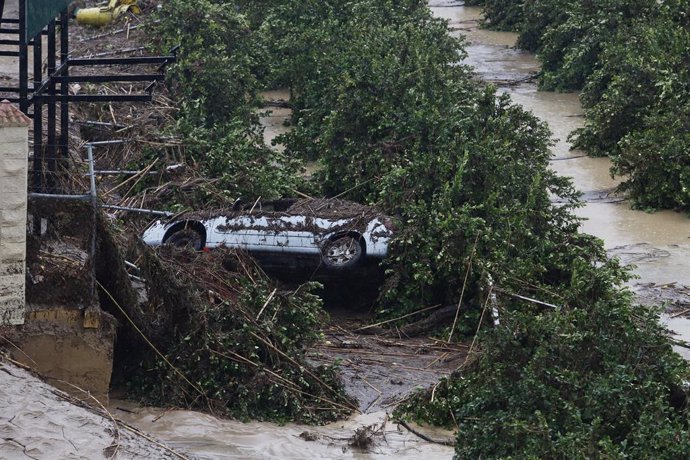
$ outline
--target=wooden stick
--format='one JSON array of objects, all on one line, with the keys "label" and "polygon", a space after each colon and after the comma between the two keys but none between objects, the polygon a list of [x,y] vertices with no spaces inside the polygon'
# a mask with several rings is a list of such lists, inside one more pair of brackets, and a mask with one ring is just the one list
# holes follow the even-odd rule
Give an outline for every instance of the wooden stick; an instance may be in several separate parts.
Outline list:
[{"label": "wooden stick", "polygon": [[307,199],[312,199],[314,198],[306,194],[295,189],[291,189],[289,190],[297,195]]},{"label": "wooden stick", "polygon": [[485,313],[486,312],[490,296],[493,288],[492,287],[487,295],[487,299],[484,305],[476,331],[466,357],[461,367],[464,367],[467,363],[471,355],[478,336],[479,331],[481,327]]},{"label": "wooden stick", "polygon": [[683,315],[690,312],[690,308],[689,308],[677,313],[670,316],[670,318],[675,318]]},{"label": "wooden stick", "polygon": [[460,311],[460,309],[464,295],[465,290],[469,274],[471,269],[472,263],[473,258],[475,253],[479,235],[479,232],[477,232],[474,243],[472,251],[470,255],[466,272],[461,292],[461,295],[458,304],[455,316],[449,335],[447,342],[450,343],[456,326]]},{"label": "wooden stick", "polygon": [[137,174],[131,176],[127,179],[116,186],[105,192],[103,195],[108,195],[131,181],[136,179],[141,176],[145,176],[157,162],[159,159],[155,159],[152,163],[147,166],[144,170],[142,170]]},{"label": "wooden stick", "polygon": [[400,420],[395,423],[404,427],[410,432],[414,434],[420,438],[428,442],[443,445],[454,447],[455,445],[454,440],[437,440],[430,437],[414,429],[408,425],[404,420]]},{"label": "wooden stick", "polygon": [[355,331],[359,331],[364,330],[371,328],[376,327],[403,319],[426,311],[440,307],[440,304],[438,304],[433,306],[427,307],[416,311],[393,319],[387,320],[374,324],[355,329]]},{"label": "wooden stick", "polygon": [[261,315],[270,302],[273,298],[277,291],[277,288],[275,288],[268,297],[267,299],[258,313],[256,317],[257,322],[258,321]]},{"label": "wooden stick", "polygon": [[[0,340],[3,340],[7,342],[33,363],[36,369],[39,367],[37,363],[26,353],[18,346],[16,344],[6,337],[0,334]],[[16,361],[12,360],[12,361],[16,363]]]}]

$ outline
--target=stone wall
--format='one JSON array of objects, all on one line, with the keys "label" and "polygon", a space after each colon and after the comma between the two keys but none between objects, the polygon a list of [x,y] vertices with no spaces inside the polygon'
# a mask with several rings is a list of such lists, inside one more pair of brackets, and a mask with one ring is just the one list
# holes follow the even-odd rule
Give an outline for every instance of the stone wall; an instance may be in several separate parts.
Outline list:
[{"label": "stone wall", "polygon": [[16,108],[7,101],[1,101],[0,106],[0,325],[16,325],[24,323],[25,313],[25,267],[26,245],[27,193],[28,143],[28,130],[29,120]]}]

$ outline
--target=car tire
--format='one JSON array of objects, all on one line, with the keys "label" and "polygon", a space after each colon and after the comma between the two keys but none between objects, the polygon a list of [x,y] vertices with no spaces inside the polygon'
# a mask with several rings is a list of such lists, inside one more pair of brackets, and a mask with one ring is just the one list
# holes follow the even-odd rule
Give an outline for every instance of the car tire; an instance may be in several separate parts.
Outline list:
[{"label": "car tire", "polygon": [[189,228],[185,228],[175,232],[166,239],[165,244],[180,248],[189,248],[198,251],[202,250],[203,246],[203,236],[197,231]]},{"label": "car tire", "polygon": [[322,250],[322,261],[325,266],[332,270],[347,270],[352,268],[359,264],[364,255],[364,250],[358,238],[349,235],[343,236],[327,241]]}]

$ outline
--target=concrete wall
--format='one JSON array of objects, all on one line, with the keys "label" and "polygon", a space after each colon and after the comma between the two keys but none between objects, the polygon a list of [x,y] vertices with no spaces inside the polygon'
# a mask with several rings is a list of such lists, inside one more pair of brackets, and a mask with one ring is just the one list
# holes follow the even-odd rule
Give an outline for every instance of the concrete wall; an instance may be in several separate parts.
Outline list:
[{"label": "concrete wall", "polygon": [[[2,110],[0,110],[0,325],[16,325],[24,323],[25,313],[25,270],[27,203],[28,127],[3,126]],[[17,124],[15,119],[8,123],[3,124]]]}]

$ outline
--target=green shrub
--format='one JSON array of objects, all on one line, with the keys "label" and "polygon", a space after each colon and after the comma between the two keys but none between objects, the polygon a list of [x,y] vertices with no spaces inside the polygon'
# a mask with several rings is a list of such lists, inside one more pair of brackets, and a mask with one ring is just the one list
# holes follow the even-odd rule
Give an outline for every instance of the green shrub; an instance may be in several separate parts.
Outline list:
[{"label": "green shrub", "polygon": [[484,0],[482,3],[484,16],[488,27],[496,30],[517,31],[523,20],[523,5],[526,0]]},{"label": "green shrub", "polygon": [[[690,435],[687,407],[682,407],[684,379],[689,377],[687,363],[673,351],[654,311],[646,307],[633,306],[629,294],[617,292],[610,287],[617,277],[615,267],[594,268],[587,262],[581,265],[580,282],[569,286],[573,290],[562,299],[563,309],[555,311],[504,298],[501,302],[501,327],[482,332],[480,355],[469,365],[437,386],[432,397],[430,392],[421,393],[399,409],[399,415],[457,428],[456,458],[684,458]],[[587,284],[604,290],[603,295],[589,290]],[[583,304],[582,297],[593,299],[587,304]]]},{"label": "green shrub", "polygon": [[[482,90],[473,82],[467,69],[455,64],[463,55],[461,43],[448,35],[445,23],[431,17],[425,6],[411,7],[408,13],[390,12],[378,2],[360,1],[349,15],[333,12],[324,1],[321,19],[315,11],[302,23],[291,17],[290,28],[283,22],[276,33],[293,37],[304,28],[330,45],[309,57],[315,61],[294,77],[294,130],[284,137],[290,154],[318,158],[323,164],[323,189],[330,195],[345,193],[349,199],[379,203],[387,212],[398,216],[403,224],[387,264],[388,275],[383,299],[385,314],[401,314],[425,304],[457,303],[471,253],[476,249],[477,257],[469,280],[466,300],[474,298],[483,272],[489,271],[503,283],[511,277],[555,284],[568,274],[567,264],[551,252],[565,242],[580,241],[574,233],[579,221],[568,212],[576,194],[568,182],[549,171],[548,130],[530,114],[511,104],[507,97],[497,98],[493,89]],[[553,206],[548,193],[561,197],[566,206]],[[306,43],[291,41],[286,44],[300,50]],[[340,32],[351,30],[356,25],[357,33]]]},{"label": "green shrub", "polygon": [[178,60],[170,69],[168,75],[171,88],[179,103],[175,133],[182,136],[188,161],[199,165],[205,176],[216,181],[217,187],[231,200],[240,196],[247,198],[282,196],[295,187],[299,180],[297,173],[301,167],[300,163],[264,145],[262,131],[257,112],[259,106],[258,93],[269,73],[269,53],[260,43],[262,38],[253,21],[261,20],[260,16],[250,17],[243,13],[241,6],[247,7],[245,2],[199,0],[187,1],[176,0],[166,2],[151,32],[160,47],[166,48],[176,44],[180,45]]}]

